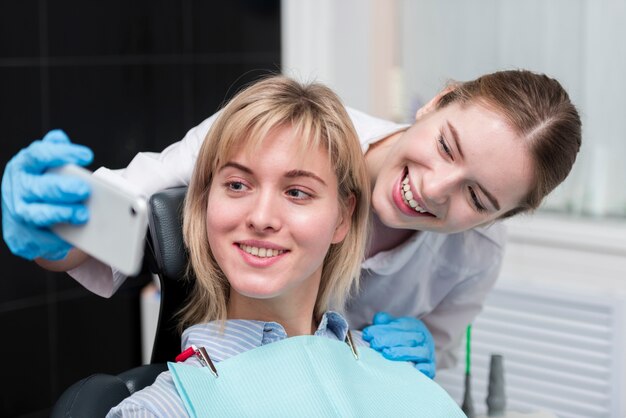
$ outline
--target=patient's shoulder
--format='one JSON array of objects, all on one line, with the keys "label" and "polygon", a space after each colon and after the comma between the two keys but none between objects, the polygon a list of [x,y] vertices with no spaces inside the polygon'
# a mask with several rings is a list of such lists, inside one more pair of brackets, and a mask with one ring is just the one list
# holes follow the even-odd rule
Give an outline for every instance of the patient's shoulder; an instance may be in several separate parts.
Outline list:
[{"label": "patient's shoulder", "polygon": [[[111,410],[106,418],[121,416],[131,416],[135,415],[148,416],[153,415],[157,417],[167,416],[171,417],[188,416],[184,405],[177,391],[170,371],[165,371],[160,374],[153,384],[133,394]],[[199,366],[199,362],[190,361],[189,364]]]}]

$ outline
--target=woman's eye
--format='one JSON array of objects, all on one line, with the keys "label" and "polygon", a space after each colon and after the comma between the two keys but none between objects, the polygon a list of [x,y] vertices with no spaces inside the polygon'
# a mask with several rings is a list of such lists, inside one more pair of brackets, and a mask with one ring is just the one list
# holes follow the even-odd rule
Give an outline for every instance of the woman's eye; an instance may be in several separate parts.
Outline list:
[{"label": "woman's eye", "polygon": [[440,135],[438,139],[439,144],[442,150],[453,160],[454,160],[450,147],[447,144],[443,136],[444,135]]},{"label": "woman's eye", "polygon": [[473,205],[475,208],[477,212],[482,213],[487,211],[487,209],[480,201],[480,200],[472,187],[470,187],[469,190],[470,195]]},{"label": "woman's eye", "polygon": [[241,191],[245,190],[246,186],[245,187],[244,183],[236,181],[232,181],[227,183],[226,182],[226,186],[229,190],[236,191]]},{"label": "woman's eye", "polygon": [[295,199],[300,200],[311,198],[311,195],[299,189],[290,189],[286,192],[288,196]]}]

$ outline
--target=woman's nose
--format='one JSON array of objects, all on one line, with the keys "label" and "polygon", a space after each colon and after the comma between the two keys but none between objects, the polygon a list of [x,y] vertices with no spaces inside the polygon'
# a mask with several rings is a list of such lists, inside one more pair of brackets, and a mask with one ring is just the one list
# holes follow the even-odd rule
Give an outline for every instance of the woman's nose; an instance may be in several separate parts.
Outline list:
[{"label": "woman's nose", "polygon": [[282,225],[281,218],[280,203],[276,197],[271,193],[260,193],[249,209],[248,217],[247,221],[248,227],[258,232],[271,231],[271,230],[278,231]]},{"label": "woman's nose", "polygon": [[461,173],[455,170],[442,170],[440,171],[434,171],[428,176],[423,179],[422,190],[423,197],[427,205],[443,205],[447,203],[455,191],[460,190],[460,186],[462,179]]}]

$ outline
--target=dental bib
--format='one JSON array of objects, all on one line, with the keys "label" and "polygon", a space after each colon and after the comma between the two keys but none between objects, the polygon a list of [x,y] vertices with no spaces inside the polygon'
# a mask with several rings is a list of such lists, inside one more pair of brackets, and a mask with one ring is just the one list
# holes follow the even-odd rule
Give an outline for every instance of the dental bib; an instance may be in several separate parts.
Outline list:
[{"label": "dental bib", "polygon": [[357,360],[347,344],[319,336],[297,336],[262,346],[238,355],[216,364],[218,377],[214,376],[208,367],[196,367],[178,363],[167,363],[177,389],[190,417],[292,417],[296,416],[315,417],[336,417],[401,416],[437,418],[453,418],[465,416],[453,399],[436,383],[425,376],[409,363],[388,361],[369,347],[359,347]]}]

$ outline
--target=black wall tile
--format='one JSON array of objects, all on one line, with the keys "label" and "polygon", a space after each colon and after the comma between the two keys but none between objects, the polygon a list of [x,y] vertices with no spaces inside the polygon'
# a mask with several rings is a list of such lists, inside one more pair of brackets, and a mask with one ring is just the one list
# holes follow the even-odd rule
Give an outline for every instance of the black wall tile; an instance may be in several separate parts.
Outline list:
[{"label": "black wall tile", "polygon": [[182,65],[131,65],[127,66],[106,66],[54,67],[50,69],[50,104],[51,124],[56,127],[63,127],[74,141],[90,146],[96,154],[92,168],[103,166],[114,168],[124,167],[138,151],[158,151],[157,144],[170,143],[180,138],[185,129],[183,122],[183,86]]},{"label": "black wall tile", "polygon": [[2,373],[3,388],[0,392],[0,416],[7,417],[20,416],[26,411],[36,411],[49,407],[52,398],[51,387],[51,363],[48,355],[49,339],[49,305],[41,305],[32,308],[0,313],[0,329],[3,335],[3,342],[0,346],[0,356],[4,361]]},{"label": "black wall tile", "polygon": [[[257,53],[280,50],[280,0],[239,0],[216,2],[208,2],[200,0],[194,0],[193,5],[193,32],[194,52],[199,53],[214,53],[253,52]],[[218,19],[212,18],[219,15]]]},{"label": "black wall tile", "polygon": [[42,119],[40,69],[36,67],[0,66],[0,127],[2,127],[2,147],[0,147],[0,162],[3,168],[9,158],[15,154],[18,150],[27,145],[33,140],[41,137],[42,129]]},{"label": "black wall tile", "polygon": [[61,0],[48,3],[49,41],[49,53],[51,57],[75,57],[107,55],[156,54],[169,54],[181,52],[183,47],[182,26],[182,9],[181,2],[165,0],[113,0],[105,1]]},{"label": "black wall tile", "polygon": [[40,31],[39,6],[40,2],[37,0],[21,0],[19,1],[4,1],[0,2],[0,56],[4,60],[8,58],[21,57],[38,57],[40,52],[39,45]]},{"label": "black wall tile", "polygon": [[[25,260],[17,257],[10,253],[7,247],[3,240],[0,252],[0,264],[5,267],[5,271],[0,278],[0,314],[8,309],[14,309],[19,306],[30,305],[34,303],[42,303],[42,299],[49,290],[49,284],[47,283],[48,275],[38,266],[34,262]],[[39,298],[39,301],[32,301],[31,298]],[[13,304],[7,305],[8,302],[14,302]],[[2,327],[0,327],[0,332],[2,332]]]},{"label": "black wall tile", "polygon": [[[53,396],[55,400],[66,388],[77,381],[94,373],[105,373],[116,374],[141,364],[141,340],[139,306],[139,290],[136,285],[118,292],[110,300],[91,295],[59,302],[56,318],[56,345],[54,362],[58,365],[56,371],[56,386],[53,390]],[[80,360],[91,357],[89,361]]]}]

